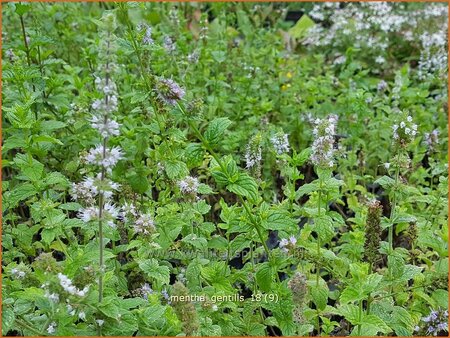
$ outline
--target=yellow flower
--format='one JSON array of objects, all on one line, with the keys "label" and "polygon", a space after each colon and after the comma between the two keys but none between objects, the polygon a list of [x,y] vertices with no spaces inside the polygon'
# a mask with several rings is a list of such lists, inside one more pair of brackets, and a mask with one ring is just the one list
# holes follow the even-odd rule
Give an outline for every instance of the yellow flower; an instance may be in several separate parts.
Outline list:
[{"label": "yellow flower", "polygon": [[286,89],[291,87],[291,84],[287,83],[289,84],[283,84],[281,87],[281,88],[283,91],[286,90]]},{"label": "yellow flower", "polygon": [[291,72],[287,72],[287,75],[286,73],[287,78],[292,78],[292,76],[293,76]]}]

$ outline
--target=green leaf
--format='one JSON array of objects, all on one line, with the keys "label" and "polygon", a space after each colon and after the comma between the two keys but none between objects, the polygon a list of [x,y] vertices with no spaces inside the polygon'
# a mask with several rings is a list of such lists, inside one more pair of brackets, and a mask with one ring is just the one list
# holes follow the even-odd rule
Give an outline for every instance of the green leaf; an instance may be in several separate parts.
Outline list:
[{"label": "green leaf", "polygon": [[8,205],[12,207],[17,205],[18,203],[19,202],[28,198],[35,195],[38,192],[34,186],[30,183],[23,183],[25,184],[16,185],[18,186],[14,187],[10,194],[3,196],[5,197],[5,201]]},{"label": "green leaf", "polygon": [[225,131],[229,126],[231,122],[228,118],[224,117],[222,118],[217,118],[210,122],[205,132],[204,136],[206,140],[210,145],[214,145],[218,143],[221,139],[222,138]]},{"label": "green leaf", "polygon": [[298,39],[304,37],[309,29],[315,25],[314,21],[305,14],[302,15],[302,16],[293,27],[289,29],[288,33],[294,38]]},{"label": "green leaf", "polygon": [[213,58],[216,62],[221,63],[225,61],[227,59],[226,52],[222,51],[212,51],[211,54]]},{"label": "green leaf", "polygon": [[358,306],[351,304],[347,304],[345,305],[340,305],[337,309],[337,313],[345,317],[351,324],[356,325],[359,321],[359,310]]},{"label": "green leaf", "polygon": [[197,143],[191,143],[186,146],[185,152],[185,156],[189,166],[196,166],[201,164],[203,160],[204,156],[204,150],[201,144]]},{"label": "green leaf", "polygon": [[78,211],[78,210],[83,207],[78,203],[74,202],[67,202],[69,203],[64,203],[60,205],[59,206],[60,209],[74,211]]},{"label": "green leaf", "polygon": [[322,241],[326,242],[330,240],[334,235],[334,229],[332,217],[325,215],[321,216],[314,219],[315,224],[314,225],[314,230],[318,235]]},{"label": "green leaf", "polygon": [[374,183],[377,184],[381,185],[383,188],[387,190],[391,188],[395,183],[395,181],[390,177],[385,175],[375,181]]},{"label": "green leaf", "polygon": [[134,175],[128,178],[128,181],[133,191],[139,194],[143,194],[147,191],[149,190],[150,186],[147,177],[137,174]]},{"label": "green leaf", "polygon": [[270,210],[267,219],[264,219],[261,224],[265,229],[272,230],[283,230],[288,232],[289,230],[296,226],[296,222],[290,217],[288,212],[283,210]]},{"label": "green leaf", "polygon": [[18,3],[16,3],[15,6],[15,12],[20,16],[21,16],[28,12],[31,8],[30,4]]},{"label": "green leaf", "polygon": [[43,229],[41,233],[42,240],[48,245],[54,240],[57,232],[57,229],[53,228],[48,228],[50,229]]},{"label": "green leaf", "polygon": [[235,183],[227,185],[227,189],[231,192],[235,193],[239,196],[246,197],[252,200],[252,201],[256,201],[258,196],[258,186],[255,180],[249,175],[244,173],[240,173],[238,179]]},{"label": "green leaf", "polygon": [[55,138],[48,135],[39,135],[37,136],[33,136],[32,138],[33,142],[38,143],[43,143],[41,142],[50,143],[61,145],[63,145],[63,143],[59,140]]},{"label": "green leaf", "polygon": [[182,239],[182,243],[183,242],[187,243],[198,249],[204,250],[207,246],[207,242],[206,239],[202,237],[198,237],[198,236],[194,234],[190,234]]},{"label": "green leaf", "polygon": [[364,315],[362,319],[362,324],[372,326],[377,329],[377,332],[387,333],[391,331],[389,327],[382,319],[375,315]]},{"label": "green leaf", "polygon": [[15,319],[15,316],[14,311],[8,308],[4,308],[2,311],[2,335],[4,336],[8,335],[7,334],[13,327]]},{"label": "green leaf", "polygon": [[365,280],[363,286],[363,290],[365,294],[368,294],[376,290],[377,287],[381,281],[383,277],[382,275],[376,274],[370,274]]},{"label": "green leaf", "polygon": [[197,202],[193,205],[193,208],[201,214],[203,215],[208,213],[210,211],[211,207],[205,200],[201,200]]},{"label": "green leaf", "polygon": [[39,124],[41,124],[41,130],[46,131],[50,131],[63,128],[67,126],[67,124],[63,122],[54,120],[49,120],[51,121],[43,121]]},{"label": "green leaf", "polygon": [[197,190],[199,194],[205,194],[203,195],[212,194],[213,192],[212,188],[208,185],[206,184],[200,183]]},{"label": "green leaf", "polygon": [[169,267],[165,266],[160,266],[157,260],[152,258],[144,261],[139,262],[139,266],[141,270],[145,272],[149,277],[154,279],[162,283],[163,284],[169,284],[170,276]]},{"label": "green leaf", "polygon": [[315,304],[319,310],[324,310],[328,302],[328,291],[329,293],[328,287],[324,284],[319,284],[319,286],[314,285],[311,289],[311,293],[312,299]]},{"label": "green leaf", "polygon": [[364,298],[364,294],[361,293],[358,289],[353,286],[349,285],[344,290],[341,294],[339,299],[341,304],[344,304],[356,301],[358,301]]},{"label": "green leaf", "polygon": [[258,285],[262,291],[266,292],[270,292],[272,283],[272,270],[270,266],[267,262],[265,262],[260,265],[256,273],[256,280]]},{"label": "green leaf", "polygon": [[305,195],[309,195],[310,193],[318,190],[318,184],[314,182],[306,184],[303,185],[296,191],[295,198],[297,200],[303,196]]},{"label": "green leaf", "polygon": [[177,160],[170,160],[165,162],[165,171],[169,179],[178,179],[186,176],[189,172],[185,163],[181,161]]}]

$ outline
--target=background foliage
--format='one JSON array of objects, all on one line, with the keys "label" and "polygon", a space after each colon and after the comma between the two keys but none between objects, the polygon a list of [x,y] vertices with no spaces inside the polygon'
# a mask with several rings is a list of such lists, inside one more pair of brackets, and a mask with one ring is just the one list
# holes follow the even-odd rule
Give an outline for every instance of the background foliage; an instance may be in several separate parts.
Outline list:
[{"label": "background foliage", "polygon": [[[447,166],[447,5],[431,3],[352,4],[276,3],[8,3],[3,5],[2,65],[3,69],[2,116],[2,268],[2,335],[341,335],[388,335],[447,334],[448,285]],[[87,201],[74,199],[71,185],[97,173],[85,160],[86,153],[102,139],[91,126],[92,102],[100,97],[94,80],[105,61],[100,53],[108,20],[114,20],[113,36],[118,108],[112,114],[120,126],[120,135],[109,138],[109,145],[121,147],[124,155],[108,176],[122,187],[111,199],[121,214],[114,219],[114,227],[105,227],[104,242],[100,244],[97,224],[78,218]],[[335,132],[331,132],[332,167],[320,167],[311,156],[317,151],[315,130],[333,113],[338,118]],[[173,79],[186,93],[172,105],[161,99],[163,79]],[[399,136],[404,142],[394,139],[393,126],[406,122],[409,115],[417,126],[417,133]],[[123,216],[132,205],[136,214],[151,217],[152,230],[145,234],[136,219]],[[205,295],[205,302],[170,301],[172,295]],[[71,284],[61,283],[64,274],[82,295],[69,292]],[[99,301],[98,277],[104,278],[103,299]],[[104,272],[99,265],[100,247],[104,248]],[[218,296],[243,297],[226,301],[213,301]]]}]

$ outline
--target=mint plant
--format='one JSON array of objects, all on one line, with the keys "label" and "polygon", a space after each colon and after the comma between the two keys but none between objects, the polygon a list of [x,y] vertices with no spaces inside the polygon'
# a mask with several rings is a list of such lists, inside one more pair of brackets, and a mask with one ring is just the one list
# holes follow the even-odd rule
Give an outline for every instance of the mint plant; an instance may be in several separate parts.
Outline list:
[{"label": "mint plant", "polygon": [[2,334],[8,336],[136,336],[401,336],[448,335],[448,213],[447,48],[447,5],[438,3],[124,3],[10,3],[2,6],[3,29],[2,44],[2,216]]}]

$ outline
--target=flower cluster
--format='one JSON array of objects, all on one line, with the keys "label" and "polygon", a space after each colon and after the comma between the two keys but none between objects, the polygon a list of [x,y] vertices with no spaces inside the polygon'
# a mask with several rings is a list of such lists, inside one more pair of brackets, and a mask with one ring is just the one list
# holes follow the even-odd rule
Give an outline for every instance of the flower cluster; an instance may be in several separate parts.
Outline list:
[{"label": "flower cluster", "polygon": [[190,176],[186,176],[186,177],[178,182],[178,187],[179,185],[180,191],[184,194],[189,194],[196,195],[198,191],[199,183],[198,179],[195,177]]},{"label": "flower cluster", "polygon": [[290,151],[290,147],[288,138],[288,134],[282,133],[283,132],[279,132],[270,138],[270,140],[277,154],[280,155],[284,153],[288,153]]},{"label": "flower cluster", "polygon": [[179,86],[176,82],[171,79],[160,78],[156,85],[156,90],[160,99],[164,102],[169,105],[175,105],[179,99],[180,101],[184,97],[185,93],[184,89]]},{"label": "flower cluster", "polygon": [[89,290],[89,286],[84,287],[81,291],[75,286],[73,284],[71,279],[70,279],[65,275],[61,273],[58,273],[58,278],[61,286],[65,291],[71,295],[75,295],[79,297],[83,297],[86,296],[86,295]]},{"label": "flower cluster", "polygon": [[280,248],[283,252],[287,253],[291,250],[294,249],[297,242],[297,239],[293,236],[292,236],[288,239],[281,239],[279,245]]},{"label": "flower cluster", "polygon": [[172,54],[176,49],[176,47],[171,37],[169,36],[165,36],[163,42],[163,46],[165,50],[166,50],[168,54]]},{"label": "flower cluster", "polygon": [[155,228],[154,222],[152,216],[149,214],[142,214],[136,219],[134,223],[133,228],[136,233],[141,233],[139,234],[147,235],[153,232],[154,232]]},{"label": "flower cluster", "polygon": [[116,121],[112,120],[107,120],[105,121],[104,117],[100,117],[95,115],[90,120],[92,128],[97,129],[101,136],[105,138],[105,137],[116,136],[120,134],[119,128],[120,126]]},{"label": "flower cluster", "polygon": [[388,85],[386,81],[382,80],[377,84],[377,88],[378,92],[384,92],[388,87]]},{"label": "flower cluster", "polygon": [[288,283],[288,286],[292,293],[292,298],[295,306],[294,311],[294,317],[295,321],[300,323],[304,320],[303,311],[305,306],[307,291],[307,283],[306,276],[300,272],[296,272],[295,274]]},{"label": "flower cluster", "polygon": [[26,275],[26,271],[19,266],[18,267],[11,269],[11,274],[14,278],[19,279],[24,279]]},{"label": "flower cluster", "polygon": [[412,118],[409,114],[405,120],[398,122],[400,123],[392,125],[393,133],[393,138],[395,142],[402,146],[406,146],[413,140],[417,133],[417,124],[414,124]]},{"label": "flower cluster", "polygon": [[368,208],[368,212],[366,222],[365,232],[364,253],[364,258],[371,264],[371,268],[375,271],[375,264],[379,262],[380,256],[379,252],[381,239],[380,236],[382,232],[381,223],[381,217],[383,208],[381,204],[378,200],[374,200],[369,203]]},{"label": "flower cluster", "polygon": [[119,160],[123,158],[123,154],[120,147],[115,147],[109,148],[99,143],[95,148],[90,149],[89,153],[86,155],[85,160],[87,163],[100,166],[104,168],[109,171],[116,165]]},{"label": "flower cluster", "polygon": [[245,155],[246,167],[247,169],[258,168],[260,167],[260,163],[262,159],[262,145],[261,147],[262,139],[261,134],[256,134],[258,135],[253,136],[250,140],[246,147]]},{"label": "flower cluster", "polygon": [[132,292],[134,297],[141,297],[145,299],[146,300],[148,300],[148,296],[154,293],[153,289],[152,289],[148,283],[144,283],[141,287],[137,288]]},{"label": "flower cluster", "polygon": [[100,172],[95,178],[87,177],[82,181],[78,183],[72,183],[71,196],[75,201],[83,201],[89,204],[95,203],[95,199],[99,193],[102,193],[105,199],[107,200],[111,198],[114,191],[119,191],[120,185],[106,178],[101,178]]},{"label": "flower cluster", "polygon": [[52,334],[56,332],[56,328],[57,326],[56,322],[51,322],[53,323],[50,323],[47,329],[47,333]]},{"label": "flower cluster", "polygon": [[101,220],[107,222],[105,223],[111,227],[115,227],[115,221],[119,216],[119,211],[114,205],[109,202],[105,202],[102,209],[97,206],[90,206],[85,208],[81,208],[77,216],[86,223],[93,221],[97,221]]},{"label": "flower cluster", "polygon": [[439,144],[439,131],[435,129],[430,133],[425,133],[424,136],[424,141],[427,147],[427,153],[429,154],[435,152],[437,147]]},{"label": "flower cluster", "polygon": [[448,65],[447,58],[447,30],[433,33],[425,32],[420,37],[422,48],[418,66],[418,75],[421,80],[436,74],[442,77],[446,77]]},{"label": "flower cluster", "polygon": [[330,115],[326,118],[322,119],[316,119],[314,122],[315,125],[313,130],[313,134],[315,139],[312,145],[312,149],[311,160],[314,165],[321,167],[326,167],[330,168],[334,166],[334,157],[335,151],[334,147],[335,139],[336,127],[338,119],[337,115]]},{"label": "flower cluster", "polygon": [[145,23],[141,23],[143,24],[138,25],[137,29],[142,32],[143,31],[144,31],[144,35],[142,38],[142,43],[145,45],[153,45],[154,43],[154,41],[152,37],[152,27]]},{"label": "flower cluster", "polygon": [[426,335],[434,335],[432,336],[442,335],[446,332],[448,332],[448,310],[437,309],[439,310],[432,310],[428,316],[422,318],[421,320],[424,324],[422,329],[418,326],[416,326],[415,331],[422,335],[423,331]]},{"label": "flower cluster", "polygon": [[[404,4],[381,2],[351,3],[342,6],[338,3],[324,2],[326,3],[315,4],[308,14],[317,24],[309,29],[307,38],[302,43],[318,48],[322,48],[323,51],[338,50],[340,55],[344,54],[348,47],[364,50],[365,57],[380,65],[386,63],[387,52],[388,48],[401,48],[402,43],[417,41],[423,44],[419,64],[419,76],[424,77],[429,73],[438,72],[445,73],[447,60],[445,44],[445,38],[447,30],[447,7],[440,4],[431,4],[421,9],[405,11]],[[334,62],[338,64],[344,61],[338,57]],[[440,37],[432,37],[438,29]],[[436,43],[432,42],[436,38]]]}]

